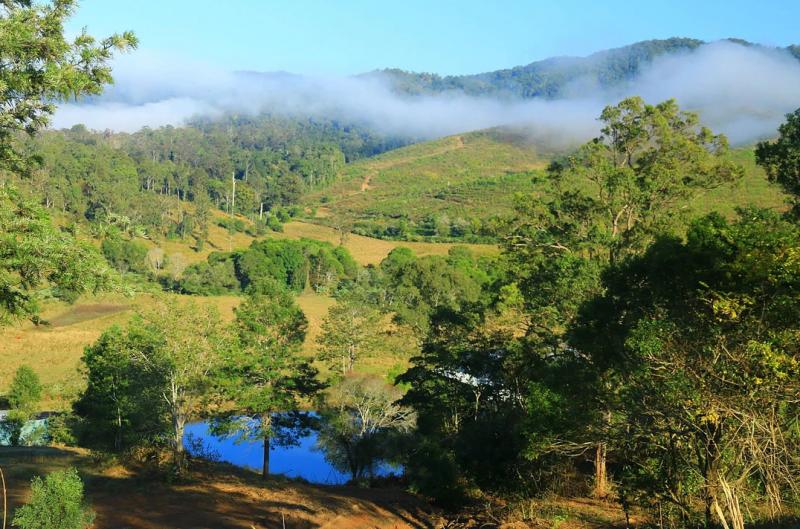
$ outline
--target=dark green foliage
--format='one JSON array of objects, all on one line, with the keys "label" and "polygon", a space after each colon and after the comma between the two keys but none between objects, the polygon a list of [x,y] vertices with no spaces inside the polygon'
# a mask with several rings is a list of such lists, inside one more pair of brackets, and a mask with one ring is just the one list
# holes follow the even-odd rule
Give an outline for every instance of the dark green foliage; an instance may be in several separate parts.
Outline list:
[{"label": "dark green foliage", "polygon": [[[615,372],[621,381],[611,436],[615,437],[625,471],[619,476],[631,502],[635,500],[656,511],[665,503],[674,517],[684,523],[701,515],[694,506],[704,503],[706,524],[723,515],[732,523],[739,510],[761,500],[778,506],[796,485],[799,441],[793,431],[798,412],[796,399],[800,360],[797,353],[800,306],[796,293],[800,285],[797,255],[800,239],[798,228],[770,212],[746,209],[735,223],[713,214],[692,224],[685,242],[668,237],[654,243],[645,254],[611,268],[603,277],[607,292],[586,305],[570,342],[591,354],[591,361]],[[732,493],[722,491],[735,483]]]},{"label": "dark green foliage", "polygon": [[311,240],[266,239],[254,242],[247,250],[230,253],[212,253],[206,263],[198,263],[187,268],[180,282],[181,291],[192,294],[216,295],[246,290],[251,285],[266,281],[275,281],[294,292],[300,292],[308,286],[318,291],[332,290],[341,279],[355,276],[358,267],[346,249]]},{"label": "dark green foliage", "polygon": [[213,374],[216,386],[222,399],[230,404],[228,413],[215,419],[214,430],[221,435],[233,435],[242,440],[259,440],[263,442],[264,460],[262,474],[265,478],[269,473],[269,454],[273,440],[282,445],[293,444],[306,428],[310,418],[307,413],[296,411],[301,399],[311,397],[321,387],[316,380],[317,372],[307,360],[297,355],[305,337],[307,321],[302,311],[295,303],[290,292],[280,283],[270,278],[263,278],[249,285],[247,298],[236,310],[236,320],[234,324],[235,343],[224,352],[220,364]]},{"label": "dark green foliage", "polygon": [[47,125],[55,109],[55,102],[101,93],[104,86],[112,81],[110,63],[115,53],[137,47],[137,39],[130,31],[98,41],[85,31],[68,41],[64,34],[64,25],[73,13],[78,3],[74,0],[59,0],[52,2],[34,3],[28,0],[8,0],[3,2],[3,15],[0,19],[0,47],[3,51],[3,67],[0,71],[0,100],[4,101],[0,115],[0,167],[17,171],[26,171],[30,159],[19,152],[14,145],[17,133],[22,132],[31,135]]},{"label": "dark green foliage", "polygon": [[566,57],[549,59],[510,69],[465,76],[441,76],[434,74],[420,74],[398,70],[385,70],[367,75],[380,75],[388,77],[396,91],[409,94],[424,94],[460,90],[472,95],[501,95],[527,98],[542,97],[552,98],[562,96],[570,84],[580,80],[602,88],[613,87],[633,78],[656,57],[667,54],[692,50],[704,43],[696,39],[672,38],[664,40],[648,40],[617,49],[602,51],[585,58]]},{"label": "dark green foliage", "polygon": [[24,529],[85,529],[91,526],[94,519],[94,514],[85,503],[84,496],[83,483],[78,473],[74,468],[52,472],[43,479],[37,476],[31,482],[31,498],[29,502],[16,510],[13,520],[12,525]]},{"label": "dark green foliage", "polygon": [[101,249],[108,262],[118,271],[122,273],[130,272],[135,273],[143,273],[147,272],[147,266],[146,261],[148,250],[144,244],[134,240],[127,240],[118,235],[112,235],[104,239],[101,245]]},{"label": "dark green foliage", "polygon": [[761,142],[756,146],[756,162],[765,169],[769,178],[773,181],[778,182],[797,201],[800,196],[800,109],[786,115],[786,122],[779,127],[779,136],[777,140]]},{"label": "dark green foliage", "polygon": [[210,254],[207,261],[191,265],[185,269],[180,281],[180,287],[182,291],[189,294],[204,295],[221,295],[240,290],[240,281],[236,274],[236,269],[233,259],[229,258],[229,254],[215,253]]},{"label": "dark green foliage", "polygon": [[103,333],[96,343],[86,348],[82,360],[87,378],[87,387],[74,404],[74,411],[84,422],[81,442],[86,446],[119,452],[146,442],[154,442],[167,431],[164,422],[165,407],[159,391],[159,381],[133,358],[133,351],[156,350],[162,345],[159,336],[140,326],[135,326],[125,331],[115,326]]}]

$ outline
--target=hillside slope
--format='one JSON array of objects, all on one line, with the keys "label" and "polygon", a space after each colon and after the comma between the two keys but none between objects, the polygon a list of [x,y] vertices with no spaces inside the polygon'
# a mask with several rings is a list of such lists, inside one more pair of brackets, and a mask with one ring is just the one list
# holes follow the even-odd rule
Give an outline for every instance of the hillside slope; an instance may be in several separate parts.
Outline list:
[{"label": "hillside slope", "polygon": [[[494,129],[435,140],[406,147],[354,163],[343,170],[337,183],[326,189],[307,196],[304,202],[309,211],[314,211],[314,223],[359,234],[386,239],[467,242],[491,242],[496,235],[497,220],[512,213],[517,193],[537,193],[536,177],[556,154],[542,151],[518,134]],[[688,206],[695,215],[713,211],[730,214],[737,208],[749,205],[777,209],[785,208],[785,196],[778,185],[770,183],[762,169],[756,165],[752,146],[732,150],[730,157],[745,168],[745,177],[741,182],[724,186],[697,197]]]},{"label": "hillside slope", "polygon": [[[577,81],[591,84],[604,89],[614,87],[632,79],[646,66],[660,56],[689,52],[707,43],[701,40],[689,38],[668,38],[642,41],[618,48],[600,51],[585,57],[554,57],[511,68],[469,75],[443,76],[431,73],[410,72],[397,69],[386,69],[368,73],[363,76],[385,79],[395,91],[402,94],[415,95],[459,91],[476,96],[509,96],[525,98],[552,98],[561,96]],[[799,46],[788,46],[785,50],[800,59]],[[746,46],[762,46],[739,39],[725,39]]]},{"label": "hillside slope", "polygon": [[340,175],[339,182],[325,190],[306,196],[304,204],[316,208],[316,222],[370,236],[411,240],[420,239],[444,240],[453,239],[468,241],[490,236],[494,217],[510,213],[515,192],[530,190],[533,174],[546,166],[546,158],[521,135],[496,129],[454,136],[401,148],[348,166]]}]

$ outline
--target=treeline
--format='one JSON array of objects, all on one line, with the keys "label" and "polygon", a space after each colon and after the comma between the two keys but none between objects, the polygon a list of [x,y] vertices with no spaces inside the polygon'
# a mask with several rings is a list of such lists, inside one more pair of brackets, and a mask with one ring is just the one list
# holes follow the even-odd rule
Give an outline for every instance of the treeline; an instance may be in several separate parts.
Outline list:
[{"label": "treeline", "polygon": [[[704,41],[688,38],[671,38],[660,40],[646,40],[623,47],[601,51],[586,57],[557,57],[511,68],[476,74],[456,76],[443,76],[433,73],[418,73],[395,69],[378,70],[364,75],[387,80],[392,88],[401,94],[420,95],[456,91],[478,96],[488,95],[527,98],[545,97],[552,98],[563,96],[575,82],[591,82],[604,89],[617,87],[634,78],[645,67],[658,57],[670,54],[689,52],[703,45]],[[796,57],[800,56],[796,45],[783,48]],[[759,45],[739,39],[727,39],[731,42],[749,46]]]},{"label": "treeline", "polygon": [[22,150],[30,158],[38,159],[40,163],[19,181],[20,185],[31,188],[48,208],[97,223],[124,224],[137,232],[169,237],[179,231],[187,216],[192,217],[194,208],[183,206],[189,202],[264,221],[293,206],[303,193],[332,182],[347,162],[403,145],[406,140],[381,136],[359,127],[332,121],[295,119],[269,115],[255,117],[230,116],[217,120],[199,120],[179,128],[168,126],[157,129],[145,129],[132,134],[88,131],[83,125],[60,131],[44,131],[25,141]]},{"label": "treeline", "polygon": [[301,292],[308,286],[318,292],[331,291],[343,279],[357,277],[358,265],[343,246],[335,247],[328,243],[309,240],[282,240],[269,239],[255,242],[248,249],[232,252],[213,252],[206,261],[186,267],[175,287],[186,294],[215,295],[244,292],[251,285],[268,279],[277,283],[289,290],[297,293]]}]

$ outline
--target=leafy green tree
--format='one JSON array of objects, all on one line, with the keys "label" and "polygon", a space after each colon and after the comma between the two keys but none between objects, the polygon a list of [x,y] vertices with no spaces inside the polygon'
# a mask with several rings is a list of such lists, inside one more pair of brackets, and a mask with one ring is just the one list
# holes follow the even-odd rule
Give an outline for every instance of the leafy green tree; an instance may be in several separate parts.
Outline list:
[{"label": "leafy green tree", "polygon": [[214,430],[223,435],[234,434],[245,440],[260,440],[263,444],[263,460],[262,475],[265,479],[269,473],[271,443],[275,440],[281,444],[291,444],[308,421],[308,415],[297,411],[301,399],[311,397],[320,387],[315,377],[317,373],[306,359],[301,358],[298,354],[306,333],[307,321],[302,311],[295,303],[291,294],[281,285],[271,280],[251,285],[246,300],[237,308],[234,326],[235,344],[226,350],[214,377],[222,398],[230,404],[230,413],[217,419]]},{"label": "leafy green tree", "polygon": [[322,324],[321,333],[317,340],[320,346],[319,359],[328,362],[332,370],[340,370],[342,377],[352,372],[356,363],[366,357],[372,356],[379,350],[382,331],[380,314],[376,309],[357,297],[346,296],[339,299],[337,303],[329,309],[326,317]]},{"label": "leafy green tree", "polygon": [[794,112],[786,115],[786,121],[778,127],[779,136],[777,140],[759,142],[756,148],[756,162],[765,169],[770,180],[777,182],[797,200],[800,195],[800,108]]},{"label": "leafy green tree", "polygon": [[585,306],[578,326],[573,330],[571,344],[590,355],[595,363],[613,367],[619,376],[621,394],[614,411],[619,418],[612,432],[624,472],[620,475],[623,496],[674,517],[682,525],[691,524],[696,516],[695,505],[705,505],[705,526],[710,527],[718,522],[730,527],[745,527],[742,512],[753,507],[754,502],[765,502],[776,516],[783,512],[782,502],[795,491],[800,460],[800,446],[795,434],[800,363],[797,346],[800,305],[796,293],[800,279],[797,250],[800,239],[799,229],[770,212],[747,210],[733,223],[715,214],[694,223],[685,242],[670,238],[659,240],[646,253],[611,268],[603,279],[608,291]]},{"label": "leafy green tree", "polygon": [[397,455],[398,436],[409,433],[415,427],[415,414],[412,408],[397,403],[403,393],[396,387],[388,384],[379,377],[364,375],[349,375],[327,390],[319,410],[322,420],[322,426],[318,439],[318,447],[324,451],[326,459],[340,470],[349,472],[353,481],[357,482],[374,475],[376,465]]},{"label": "leafy green tree", "polygon": [[11,188],[0,186],[0,325],[8,324],[10,320],[21,317],[28,317],[38,322],[37,290],[50,285],[58,297],[71,301],[80,293],[111,288],[114,284],[113,276],[99,252],[88,242],[78,241],[73,235],[54,228],[44,210]]},{"label": "leafy green tree", "polygon": [[[679,233],[686,224],[684,204],[698,194],[741,177],[743,171],[725,158],[728,147],[726,138],[700,125],[697,114],[680,110],[673,100],[654,105],[645,104],[641,98],[631,97],[604,109],[600,117],[603,124],[600,136],[584,145],[573,154],[552,164],[541,184],[551,189],[553,198],[546,202],[534,197],[521,203],[506,243],[506,252],[512,263],[514,275],[524,296],[531,326],[529,345],[532,354],[555,360],[574,355],[574,351],[566,346],[564,333],[574,319],[582,302],[600,293],[600,273],[608,266],[642,252],[655,237],[663,233]],[[596,401],[598,422],[583,432],[600,432],[609,427],[611,402],[616,397],[611,374],[598,365],[595,386],[583,395]],[[597,433],[598,439],[595,457],[597,495],[606,495],[606,444],[601,441],[602,433]],[[587,440],[575,438],[576,448]],[[537,373],[530,373],[531,379],[536,380]]]},{"label": "leafy green tree", "polygon": [[26,365],[21,365],[17,370],[11,384],[8,394],[8,399],[10,406],[14,409],[23,410],[32,414],[38,405],[42,395],[42,387],[39,377],[31,367]]},{"label": "leafy green tree", "polygon": [[136,362],[134,350],[145,350],[154,351],[161,347],[160,336],[140,326],[134,326],[124,331],[116,326],[105,331],[93,345],[86,347],[82,358],[88,385],[73,406],[75,413],[85,422],[85,438],[81,440],[85,445],[119,452],[146,442],[151,442],[170,430],[166,421],[167,413],[162,395],[163,381]]},{"label": "leafy green tree", "polygon": [[24,168],[24,161],[13,146],[15,135],[21,131],[32,134],[47,125],[58,101],[101,93],[104,86],[112,81],[110,63],[114,52],[136,48],[138,41],[132,32],[126,32],[98,41],[84,31],[69,42],[64,36],[64,23],[72,15],[77,4],[75,0],[55,0],[51,2],[34,3],[28,0],[5,0],[2,5],[0,20],[0,47],[2,51],[4,67],[0,72],[0,98],[4,102],[0,111],[0,167],[18,170]]},{"label": "leafy green tree", "polygon": [[182,302],[167,298],[158,298],[152,306],[139,312],[131,322],[130,329],[138,335],[152,336],[157,346],[152,348],[149,342],[129,349],[131,357],[158,384],[157,392],[165,404],[169,425],[169,441],[173,454],[176,472],[181,473],[185,470],[186,458],[184,443],[184,433],[187,420],[202,409],[211,387],[210,376],[220,364],[222,351],[226,348],[227,338],[218,313],[213,307],[199,306],[192,301]]},{"label": "leafy green tree", "polygon": [[76,469],[72,468],[49,473],[44,479],[36,475],[31,482],[31,497],[30,502],[16,509],[12,525],[24,529],[86,529],[92,526],[94,519],[94,514],[84,501],[84,485]]},{"label": "leafy green tree", "polygon": [[128,240],[124,239],[118,235],[112,235],[104,239],[101,245],[101,249],[108,262],[118,271],[122,273],[130,272],[137,273],[144,273],[147,269],[147,257],[148,251],[147,247],[143,244],[134,240]]}]

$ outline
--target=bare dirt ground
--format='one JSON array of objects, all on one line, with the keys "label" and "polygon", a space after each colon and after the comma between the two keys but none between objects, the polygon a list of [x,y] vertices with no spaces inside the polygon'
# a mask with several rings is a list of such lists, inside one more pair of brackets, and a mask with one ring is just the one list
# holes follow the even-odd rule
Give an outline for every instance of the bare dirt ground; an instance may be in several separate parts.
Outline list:
[{"label": "bare dirt ground", "polygon": [[421,529],[437,527],[437,514],[421,500],[396,489],[361,489],[349,487],[315,486],[279,478],[263,481],[255,474],[226,465],[200,463],[194,465],[189,478],[184,483],[169,484],[161,480],[147,480],[117,466],[103,468],[94,462],[87,451],[71,448],[0,448],[0,464],[6,472],[10,511],[28,498],[30,480],[33,475],[71,466],[78,468],[86,484],[87,498],[97,515],[94,527],[98,529],[299,529],[359,529],[364,528]]}]

